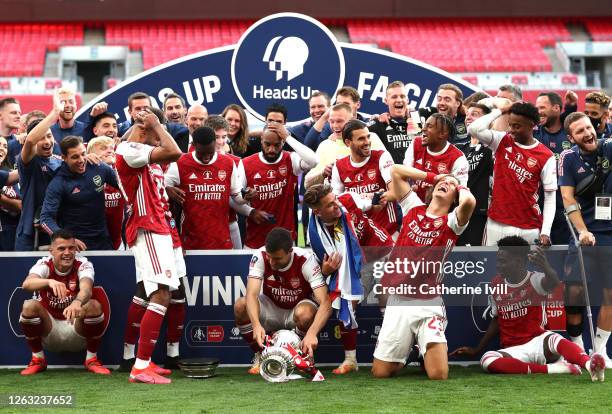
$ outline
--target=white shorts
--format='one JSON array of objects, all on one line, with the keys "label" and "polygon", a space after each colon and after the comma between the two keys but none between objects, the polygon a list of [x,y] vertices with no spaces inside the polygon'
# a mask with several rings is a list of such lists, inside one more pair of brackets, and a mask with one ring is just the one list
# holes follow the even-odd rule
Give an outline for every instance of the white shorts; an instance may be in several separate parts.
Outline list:
[{"label": "white shorts", "polygon": [[524,344],[506,348],[498,350],[497,352],[507,354],[514,358],[526,363],[546,364],[547,363],[544,351],[544,340],[549,336],[555,334],[555,333],[547,331],[536,337]]},{"label": "white shorts", "polygon": [[52,323],[52,328],[50,332],[47,336],[42,338],[43,349],[53,352],[76,352],[84,350],[86,347],[86,339],[77,333],[75,328],[75,324],[71,324],[66,320],[62,320],[56,319],[50,316]]},{"label": "white shorts", "polygon": [[445,330],[447,322],[444,305],[441,298],[429,300],[410,300],[393,295],[389,297],[373,357],[381,361],[401,363],[405,364],[414,342],[418,344],[421,355],[425,355],[428,343],[446,343]]},{"label": "white shorts", "polygon": [[525,239],[528,243],[533,244],[534,240],[539,239],[540,229],[525,229],[503,224],[495,221],[488,217],[486,224],[485,231],[485,237],[483,241],[483,245],[488,246],[497,246],[497,242],[501,239],[508,236],[519,236]]},{"label": "white shorts", "polygon": [[[177,265],[177,253],[174,248],[171,235],[162,235],[139,229],[135,244],[131,247],[135,260],[136,274],[137,282],[143,281],[146,295],[149,296],[158,289],[158,284],[166,285],[172,290],[176,290],[180,284],[180,273],[181,269]],[[184,276],[185,270],[184,262],[181,251],[180,257],[182,261],[182,271]]]},{"label": "white shorts", "polygon": [[[266,332],[279,330],[282,329],[291,329],[295,328],[294,315],[294,309],[284,309],[279,307],[267,296],[263,294],[259,294],[259,303],[260,307],[259,316],[260,321]],[[297,306],[303,303],[311,303],[317,310],[318,306],[314,301],[309,299],[303,299],[295,305]]]}]

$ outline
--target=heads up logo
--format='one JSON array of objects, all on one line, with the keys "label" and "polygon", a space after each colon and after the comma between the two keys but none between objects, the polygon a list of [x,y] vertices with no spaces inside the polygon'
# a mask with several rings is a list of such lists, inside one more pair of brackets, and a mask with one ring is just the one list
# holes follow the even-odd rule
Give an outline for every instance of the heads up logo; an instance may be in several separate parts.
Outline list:
[{"label": "heads up logo", "polygon": [[309,118],[308,100],[312,93],[318,90],[333,94],[344,83],[344,58],[340,48],[331,32],[319,22],[307,16],[290,13],[281,13],[264,18],[253,25],[242,35],[232,58],[231,72],[234,88],[242,104],[255,116],[264,121],[267,107],[273,103],[281,103],[288,108],[288,121],[299,121]]}]

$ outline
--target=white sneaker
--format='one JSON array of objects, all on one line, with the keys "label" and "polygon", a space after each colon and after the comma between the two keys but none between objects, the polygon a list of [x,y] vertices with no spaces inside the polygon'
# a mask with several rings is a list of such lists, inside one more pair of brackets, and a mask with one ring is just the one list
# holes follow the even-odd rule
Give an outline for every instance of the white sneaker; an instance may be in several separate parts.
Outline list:
[{"label": "white sneaker", "polygon": [[578,365],[572,364],[564,360],[551,364],[547,364],[548,370],[548,374],[562,374],[581,375],[581,369]]},{"label": "white sneaker", "polygon": [[605,368],[608,369],[612,369],[612,359],[610,359],[607,355],[603,355],[605,362]]},{"label": "white sneaker", "polygon": [[587,364],[587,369],[591,375],[591,379],[594,383],[598,381],[603,382],[605,375],[605,361],[604,357],[600,354],[594,353],[590,358],[589,362]]}]

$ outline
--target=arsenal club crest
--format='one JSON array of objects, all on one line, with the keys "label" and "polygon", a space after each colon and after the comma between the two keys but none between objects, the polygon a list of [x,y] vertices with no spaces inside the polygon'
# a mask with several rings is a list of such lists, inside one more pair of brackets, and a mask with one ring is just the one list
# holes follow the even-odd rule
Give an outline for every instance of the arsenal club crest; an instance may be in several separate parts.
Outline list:
[{"label": "arsenal club crest", "polygon": [[102,185],[102,179],[100,175],[97,175],[93,177],[93,181],[96,186],[98,187]]},{"label": "arsenal club crest", "polygon": [[439,163],[437,169],[439,174],[444,174],[448,172],[446,163],[441,163],[443,162]]},{"label": "arsenal club crest", "polygon": [[530,168],[532,168],[536,166],[537,162],[535,159],[530,157],[527,161],[527,166]]},{"label": "arsenal club crest", "polygon": [[226,171],[224,170],[219,170],[218,173],[218,179],[222,181],[224,181],[226,178]]},{"label": "arsenal club crest", "polygon": [[433,221],[433,225],[436,229],[440,227],[443,223],[443,219],[441,218],[437,218]]},{"label": "arsenal club crest", "polygon": [[376,170],[374,169],[370,169],[367,171],[367,175],[370,180],[374,180],[376,177]]},{"label": "arsenal club crest", "polygon": [[281,176],[286,176],[287,174],[287,166],[285,165],[281,165],[278,170]]},{"label": "arsenal club crest", "polygon": [[300,282],[299,278],[292,278],[290,281],[291,286],[295,289],[299,288],[300,286]]},{"label": "arsenal club crest", "polygon": [[68,284],[68,286],[69,290],[74,291],[75,291],[77,287],[77,283],[76,280],[70,280]]},{"label": "arsenal club crest", "polygon": [[172,277],[172,273],[171,270],[165,270],[165,274],[167,278],[171,278]]}]

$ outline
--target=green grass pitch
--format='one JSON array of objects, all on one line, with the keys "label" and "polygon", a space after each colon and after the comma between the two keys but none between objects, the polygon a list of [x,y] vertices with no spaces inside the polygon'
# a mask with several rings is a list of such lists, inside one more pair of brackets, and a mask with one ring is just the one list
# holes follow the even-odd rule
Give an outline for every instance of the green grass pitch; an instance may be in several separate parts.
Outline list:
[{"label": "green grass pitch", "polygon": [[268,384],[260,377],[246,374],[246,368],[219,368],[215,378],[199,380],[186,378],[179,372],[172,373],[173,384],[167,385],[129,384],[125,373],[114,373],[108,377],[95,376],[82,370],[50,370],[32,377],[21,377],[17,370],[0,370],[0,393],[4,402],[7,394],[75,394],[75,406],[71,408],[0,407],[0,412],[103,413],[161,412],[166,413],[356,413],[366,412],[397,413],[420,412],[431,413],[475,413],[482,414],[496,412],[594,413],[609,412],[612,383],[592,383],[585,371],[581,377],[566,375],[544,375],[518,376],[486,375],[477,367],[451,366],[449,381],[440,382],[428,381],[418,368],[405,368],[396,379],[376,380],[370,377],[369,367],[362,367],[358,373],[340,377],[333,376],[330,366],[322,369],[327,381],[316,383],[298,380],[282,384]]}]

